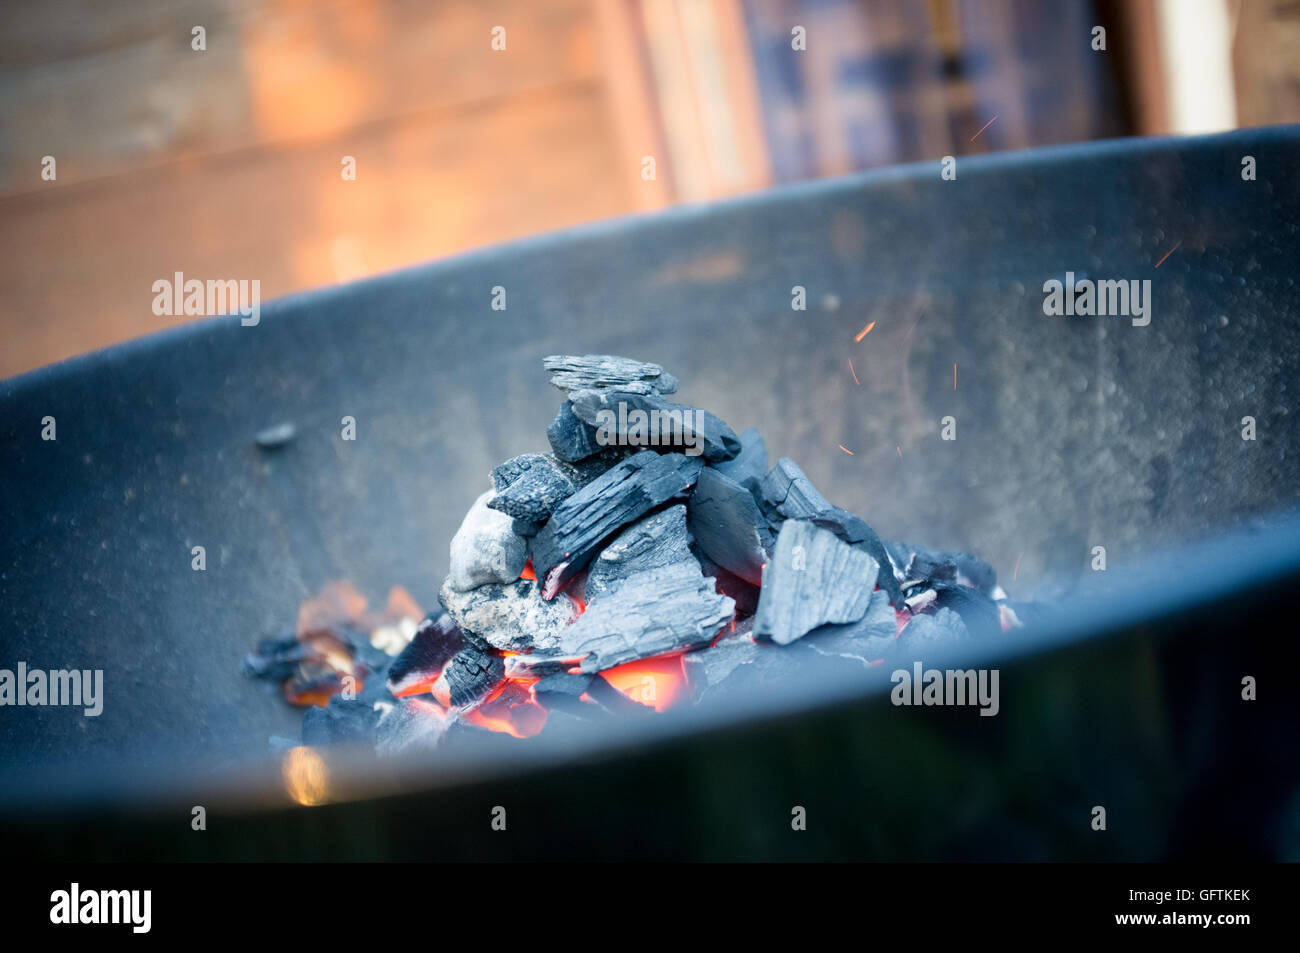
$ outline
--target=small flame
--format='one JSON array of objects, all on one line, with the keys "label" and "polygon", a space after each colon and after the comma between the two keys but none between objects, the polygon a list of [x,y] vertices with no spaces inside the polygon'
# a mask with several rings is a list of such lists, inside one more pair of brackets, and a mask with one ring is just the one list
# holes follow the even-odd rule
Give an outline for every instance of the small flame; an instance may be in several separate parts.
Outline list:
[{"label": "small flame", "polygon": [[537,579],[530,556],[527,561],[521,572],[520,579],[535,580]]}]

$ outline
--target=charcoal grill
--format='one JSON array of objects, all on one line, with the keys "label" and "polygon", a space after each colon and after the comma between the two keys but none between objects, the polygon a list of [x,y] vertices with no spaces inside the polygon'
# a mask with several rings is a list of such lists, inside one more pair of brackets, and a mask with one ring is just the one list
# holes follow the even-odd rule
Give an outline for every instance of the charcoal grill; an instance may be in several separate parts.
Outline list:
[{"label": "charcoal grill", "polygon": [[[173,329],[0,383],[0,433],[6,464],[0,495],[0,622],[7,666],[104,668],[105,713],[91,720],[61,708],[0,710],[0,832],[15,857],[456,858],[523,857],[1151,859],[1216,856],[1300,858],[1300,797],[1294,593],[1300,578],[1297,254],[1300,250],[1300,130],[1292,126],[1193,139],[1128,140],[959,160],[956,181],[941,180],[937,161],[791,187],[732,201],[589,226],[269,303],[255,328],[228,317]],[[345,578],[376,599],[397,583],[430,608],[447,567],[447,543],[495,463],[543,445],[555,401],[536,365],[542,353],[623,353],[664,364],[684,382],[683,397],[741,428],[758,426],[775,455],[795,457],[831,501],[865,516],[883,536],[980,553],[1015,594],[1062,598],[1063,613],[1034,633],[989,638],[957,660],[1002,669],[1003,714],[992,719],[957,710],[901,711],[859,679],[789,680],[705,715],[670,712],[613,732],[527,741],[496,736],[434,764],[330,762],[327,805],[294,805],[269,736],[296,736],[300,717],[241,676],[239,660],[258,636],[290,625],[297,604],[328,580]],[[1043,315],[1042,282],[1065,273],[1153,281],[1152,322]],[[1105,599],[1093,597],[1090,552],[1106,546]],[[297,435],[277,449],[258,446],[257,434],[289,422]],[[509,837],[489,829],[492,806],[509,807]],[[195,803],[221,835],[189,831]],[[1260,679],[1258,702],[1240,701],[1240,678]],[[790,831],[792,806],[808,809],[808,831]],[[1089,826],[1097,804],[1108,806],[1108,833]],[[43,417],[57,418],[57,441],[40,440]],[[340,441],[342,417],[355,417],[357,440]],[[942,417],[957,420],[957,440],[940,440]],[[793,287],[806,288],[808,310],[791,310]],[[207,570],[191,570],[194,545],[206,547]],[[1241,179],[1245,155],[1255,156],[1258,179]],[[494,287],[507,289],[507,310],[492,309]],[[1242,440],[1244,416],[1254,417],[1257,440]]]}]

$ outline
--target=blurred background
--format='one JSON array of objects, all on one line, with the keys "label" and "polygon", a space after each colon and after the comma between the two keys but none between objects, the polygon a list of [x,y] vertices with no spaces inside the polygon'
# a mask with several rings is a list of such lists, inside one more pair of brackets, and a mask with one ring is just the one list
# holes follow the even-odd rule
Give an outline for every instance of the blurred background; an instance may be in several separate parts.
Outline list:
[{"label": "blurred background", "polygon": [[154,315],[152,283],[178,272],[199,279],[260,279],[262,299],[341,282],[545,230],[901,162],[1130,135],[1212,132],[1242,126],[1300,121],[1300,2],[1289,0],[337,0],[4,0],[0,25],[0,378],[187,320]]}]

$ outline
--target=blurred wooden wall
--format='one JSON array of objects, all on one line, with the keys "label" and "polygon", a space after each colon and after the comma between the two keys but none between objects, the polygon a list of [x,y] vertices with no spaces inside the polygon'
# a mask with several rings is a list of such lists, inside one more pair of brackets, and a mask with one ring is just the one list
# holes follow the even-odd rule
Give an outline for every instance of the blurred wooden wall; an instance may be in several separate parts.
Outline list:
[{"label": "blurred wooden wall", "polygon": [[[184,321],[152,314],[152,283],[178,271],[200,279],[260,279],[263,299],[381,272],[472,248],[588,221],[890,163],[1158,130],[1162,121],[1150,0],[671,0],[2,0],[0,18],[0,378]],[[1233,4],[1243,122],[1268,122],[1297,109],[1295,3],[1290,0],[1224,0]],[[1095,18],[1111,24],[1114,56],[1090,52],[1086,36]],[[807,29],[807,50],[791,51],[791,27]],[[506,27],[506,50],[491,49],[495,26]],[[356,180],[341,177],[344,156],[356,158]],[[206,50],[192,49],[193,27],[205,28]],[[46,155],[56,160],[57,179],[41,178]],[[646,156],[655,158],[655,177],[644,176]]]},{"label": "blurred wooden wall", "polygon": [[[603,0],[130,0],[4,0],[0,13],[0,377],[173,324],[152,314],[152,282],[178,271],[197,278],[260,278],[263,298],[345,280],[515,237],[664,204],[673,197],[662,181],[643,182],[639,159],[659,143],[639,74],[644,64],[623,5]],[[506,26],[506,51],[491,49],[491,29]],[[206,51],[191,49],[193,26],[206,28]],[[341,178],[343,156],[356,157],[356,181]],[[55,157],[57,180],[42,180],[42,157]]]}]

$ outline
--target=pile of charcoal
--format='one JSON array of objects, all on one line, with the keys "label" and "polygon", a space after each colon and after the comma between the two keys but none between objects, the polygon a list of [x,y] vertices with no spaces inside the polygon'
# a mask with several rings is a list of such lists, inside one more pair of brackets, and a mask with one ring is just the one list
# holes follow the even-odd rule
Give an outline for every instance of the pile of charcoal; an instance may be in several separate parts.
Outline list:
[{"label": "pile of charcoal", "polygon": [[936,647],[1020,625],[990,565],[973,556],[881,540],[864,520],[826,501],[795,462],[782,457],[770,470],[764,440],[752,429],[739,436],[709,412],[670,401],[678,382],[660,366],[606,355],[547,357],[543,365],[566,398],[547,432],[551,453],[516,456],[491,471],[492,487],[476,500],[450,544],[450,571],[438,594],[443,610],[418,622],[409,597],[391,601],[386,613],[366,619],[361,597],[345,589],[317,599],[295,637],[264,642],[245,664],[250,673],[280,681],[289,700],[313,704],[303,724],[304,743],[361,742],[384,754],[438,746],[449,731],[488,730],[524,738],[571,718],[633,717],[780,679],[796,666],[877,666],[896,658],[922,659]]}]

